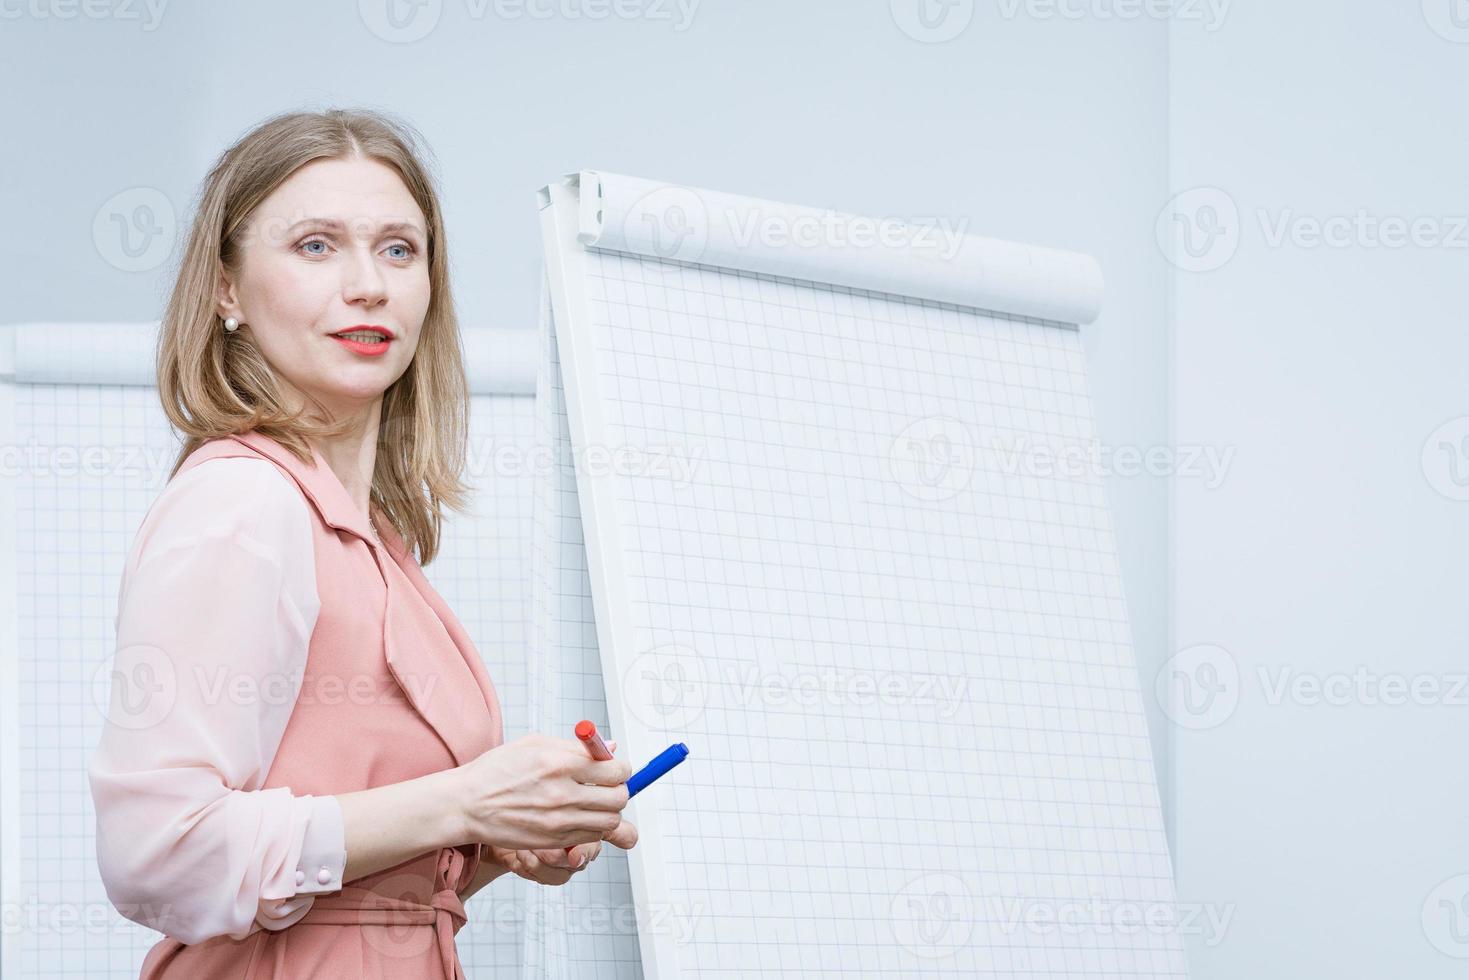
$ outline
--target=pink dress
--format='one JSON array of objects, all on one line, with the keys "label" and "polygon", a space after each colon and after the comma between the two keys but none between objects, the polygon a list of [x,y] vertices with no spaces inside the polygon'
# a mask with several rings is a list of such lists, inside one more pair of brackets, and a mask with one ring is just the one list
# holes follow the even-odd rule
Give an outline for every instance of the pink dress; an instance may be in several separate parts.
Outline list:
[{"label": "pink dress", "polygon": [[465,763],[502,743],[501,710],[494,687],[467,633],[381,515],[382,545],[330,467],[318,455],[310,468],[270,438],[255,432],[210,441],[190,455],[141,526],[123,576],[117,623],[117,658],[108,723],[88,769],[97,816],[97,860],[109,897],[125,916],[166,934],[143,961],[142,980],[312,977],[463,979],[453,936],[466,920],[461,898],[486,852],[477,844],[442,848],[344,884],[345,855],[341,809],[333,795],[398,782]]}]

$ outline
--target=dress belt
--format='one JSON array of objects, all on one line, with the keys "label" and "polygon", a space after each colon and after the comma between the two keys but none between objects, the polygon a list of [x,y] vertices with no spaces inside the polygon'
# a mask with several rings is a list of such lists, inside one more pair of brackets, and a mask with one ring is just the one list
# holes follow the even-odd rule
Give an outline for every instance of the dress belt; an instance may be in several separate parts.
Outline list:
[{"label": "dress belt", "polygon": [[[426,903],[394,897],[348,885],[340,893],[317,896],[308,912],[297,924],[346,925],[433,926],[446,980],[466,980],[454,941],[455,934],[468,921],[465,908],[455,889],[466,860],[462,851],[446,847],[440,854],[435,884],[438,888]],[[420,950],[415,940],[393,940],[398,955],[416,955]],[[378,949],[386,958],[394,956],[394,949]]]}]

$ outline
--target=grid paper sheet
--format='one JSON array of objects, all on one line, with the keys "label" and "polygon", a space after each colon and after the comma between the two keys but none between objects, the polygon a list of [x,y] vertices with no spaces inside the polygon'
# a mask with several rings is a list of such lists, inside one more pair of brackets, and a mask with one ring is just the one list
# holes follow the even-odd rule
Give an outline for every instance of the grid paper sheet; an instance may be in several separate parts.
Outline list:
[{"label": "grid paper sheet", "polygon": [[[4,790],[18,796],[7,809],[18,814],[20,853],[4,855],[19,866],[14,920],[7,918],[8,962],[17,978],[135,978],[147,950],[162,936],[120,917],[108,901],[96,869],[93,808],[86,777],[86,763],[99,738],[108,680],[98,674],[112,653],[119,574],[138,526],[163,485],[178,447],[152,388],[111,385],[18,384],[10,390],[16,406],[11,444],[33,450],[15,482],[17,542],[18,654],[16,689],[3,692],[18,727],[18,779]],[[526,732],[526,660],[529,637],[529,577],[533,470],[529,464],[535,440],[533,398],[528,395],[478,395],[473,399],[469,480],[476,486],[475,514],[447,516],[443,551],[425,571],[468,629],[501,695],[508,739]],[[528,883],[505,875],[467,902],[468,922],[455,937],[469,977],[509,976],[520,969]],[[79,453],[66,463],[56,450]]]},{"label": "grid paper sheet", "polygon": [[[532,729],[566,737],[581,718],[591,719],[606,738],[615,738],[607,713],[559,357],[550,317],[549,295],[543,292],[536,402],[539,460],[535,497],[533,595],[535,639],[530,669]],[[530,897],[524,956],[525,976],[557,980],[642,980],[642,970],[626,852],[606,843],[597,861],[561,887],[535,889]]]},{"label": "grid paper sheet", "polygon": [[[581,484],[594,581],[628,625],[621,645],[600,650],[613,713],[635,729],[638,758],[677,740],[689,744],[689,760],[633,802],[634,819],[652,829],[634,853],[633,884],[655,925],[642,933],[645,967],[659,979],[761,976],[1186,977],[1172,877],[1110,518],[1099,473],[1036,465],[1033,452],[1096,445],[1080,335],[1072,326],[849,288],[582,247],[562,235],[565,261],[555,320],[564,366],[571,343],[578,363],[566,371],[575,431],[639,460]],[[691,934],[656,924],[660,914],[694,922]]]}]

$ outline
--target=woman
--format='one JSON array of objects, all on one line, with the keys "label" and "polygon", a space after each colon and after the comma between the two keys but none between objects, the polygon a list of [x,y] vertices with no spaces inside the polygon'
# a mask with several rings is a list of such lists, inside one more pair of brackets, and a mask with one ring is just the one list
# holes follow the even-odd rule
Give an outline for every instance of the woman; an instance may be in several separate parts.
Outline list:
[{"label": "woman", "polygon": [[97,815],[98,863],[109,897],[128,918],[166,933],[144,961],[143,978],[463,977],[453,938],[464,922],[463,900],[504,872],[559,885],[598,856],[603,838],[626,849],[636,843],[636,829],[620,817],[627,800],[625,762],[594,762],[575,740],[531,735],[503,746],[498,696],[465,630],[420,571],[437,554],[442,504],[462,510],[469,399],[452,299],[440,205],[408,128],[373,112],[291,113],[265,122],[224,153],[207,179],[158,342],[158,383],[165,411],[187,439],[168,483],[143,522],[125,565],[117,619],[117,658],[108,723],[88,771]]}]

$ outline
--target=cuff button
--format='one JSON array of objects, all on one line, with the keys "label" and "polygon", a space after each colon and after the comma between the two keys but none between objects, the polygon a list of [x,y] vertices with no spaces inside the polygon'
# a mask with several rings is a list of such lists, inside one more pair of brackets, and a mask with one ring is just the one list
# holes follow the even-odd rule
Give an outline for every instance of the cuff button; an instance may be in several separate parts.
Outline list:
[{"label": "cuff button", "polygon": [[306,876],[304,871],[297,870],[295,876],[295,882],[297,886],[303,885],[305,882]]},{"label": "cuff button", "polygon": [[326,884],[331,880],[332,876],[328,867],[324,866],[319,870],[317,877],[318,882],[322,884]]}]

